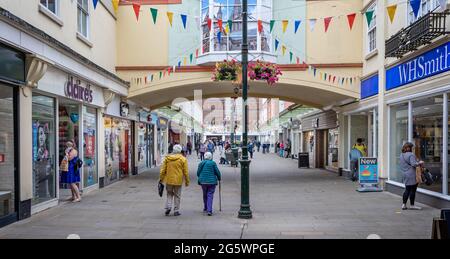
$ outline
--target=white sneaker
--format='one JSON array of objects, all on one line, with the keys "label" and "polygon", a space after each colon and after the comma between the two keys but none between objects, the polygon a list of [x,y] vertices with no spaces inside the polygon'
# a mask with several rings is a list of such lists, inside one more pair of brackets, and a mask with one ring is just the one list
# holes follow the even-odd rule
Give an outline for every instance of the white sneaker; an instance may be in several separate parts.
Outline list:
[{"label": "white sneaker", "polygon": [[411,206],[410,209],[413,210],[422,210],[422,208],[417,206]]},{"label": "white sneaker", "polygon": [[407,210],[408,209],[406,205],[407,204],[403,204],[402,206],[402,210]]}]

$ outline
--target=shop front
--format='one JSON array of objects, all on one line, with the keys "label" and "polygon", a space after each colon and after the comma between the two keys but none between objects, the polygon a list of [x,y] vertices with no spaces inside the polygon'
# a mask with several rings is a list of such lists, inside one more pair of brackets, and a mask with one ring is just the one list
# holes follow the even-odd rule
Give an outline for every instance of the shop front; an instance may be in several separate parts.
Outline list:
[{"label": "shop front", "polygon": [[137,170],[138,174],[146,171],[151,168],[152,168],[153,164],[154,156],[154,126],[152,123],[152,118],[150,112],[140,111],[138,117],[139,115],[139,121],[137,124],[137,165],[138,169]]},{"label": "shop front", "polygon": [[18,151],[19,151],[18,124],[18,115],[17,111],[18,103],[17,97],[19,93],[18,88],[18,84],[22,84],[25,80],[25,55],[15,50],[4,45],[0,44],[0,142],[0,228],[15,221],[19,218],[18,214],[20,201],[19,188]]},{"label": "shop front", "polygon": [[163,160],[165,155],[167,155],[168,151],[169,131],[169,123],[168,119],[162,117],[158,117],[157,120],[156,144],[156,164],[159,165],[161,164]]},{"label": "shop front", "polygon": [[337,171],[339,162],[339,128],[336,111],[327,111],[325,112],[316,112],[305,116],[301,118],[302,133],[303,137],[303,152],[309,152],[310,166],[314,168],[324,168],[330,170]]},{"label": "shop front", "polygon": [[[450,68],[450,41],[439,46],[422,53],[414,58],[404,61],[386,70],[386,87],[388,92],[386,98],[388,109],[388,122],[389,136],[388,143],[389,180],[387,184],[387,189],[396,192],[398,187],[403,189],[402,178],[399,168],[399,162],[402,145],[407,142],[412,142],[414,146],[414,152],[419,159],[425,162],[426,171],[431,180],[429,185],[423,184],[419,186],[419,191],[422,195],[422,201],[441,207],[449,206],[450,197],[449,188],[449,159],[450,153],[449,141],[450,137],[449,126],[450,76],[448,72]],[[402,70],[411,72],[402,75]]]},{"label": "shop front", "polygon": [[32,146],[33,160],[32,209],[33,213],[57,204],[59,200],[65,199],[71,196],[70,186],[60,181],[63,173],[59,171],[59,165],[65,154],[67,141],[73,142],[78,153],[78,157],[83,160],[83,166],[80,171],[81,177],[79,187],[84,193],[98,187],[98,158],[97,154],[98,138],[98,107],[103,107],[103,93],[102,89],[55,68],[50,68],[41,80],[38,87],[32,91]]}]

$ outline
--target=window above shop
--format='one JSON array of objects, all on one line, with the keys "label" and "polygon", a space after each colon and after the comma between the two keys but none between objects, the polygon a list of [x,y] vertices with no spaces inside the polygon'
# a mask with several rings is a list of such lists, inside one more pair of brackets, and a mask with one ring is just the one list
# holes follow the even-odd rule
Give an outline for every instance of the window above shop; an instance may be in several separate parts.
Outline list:
[{"label": "window above shop", "polygon": [[428,13],[434,11],[438,6],[439,8],[439,0],[422,0],[421,3],[418,15],[419,16],[415,17],[414,12],[411,6],[411,5],[408,4],[408,25],[410,25],[415,22],[422,17]]},{"label": "window above shop", "polygon": [[374,11],[373,17],[370,23],[368,28],[367,41],[368,52],[366,53],[370,54],[377,50],[377,44],[377,40],[376,33],[377,35],[376,24],[376,5],[375,3],[369,7],[367,11]]},{"label": "window above shop", "polygon": [[45,7],[47,10],[58,16],[59,16],[59,0],[40,0],[40,2],[41,6]]},{"label": "window above shop", "polygon": [[[202,54],[199,58],[198,63],[203,64],[223,60],[230,56],[238,60],[242,45],[242,0],[201,0],[201,28]],[[275,61],[276,56],[272,52],[272,38],[270,32],[270,21],[272,18],[272,0],[248,0],[248,41],[250,56],[256,56],[268,61]],[[261,20],[263,29],[261,33],[258,32],[258,20]],[[212,22],[210,30],[208,23],[209,19]],[[220,21],[222,21],[222,28],[219,28]]]}]

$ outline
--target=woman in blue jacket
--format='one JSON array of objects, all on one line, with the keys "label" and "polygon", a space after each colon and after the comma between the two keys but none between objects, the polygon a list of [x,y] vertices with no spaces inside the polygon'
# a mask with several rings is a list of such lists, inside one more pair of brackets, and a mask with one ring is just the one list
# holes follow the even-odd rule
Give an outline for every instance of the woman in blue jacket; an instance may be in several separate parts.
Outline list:
[{"label": "woman in blue jacket", "polygon": [[216,187],[219,181],[221,181],[221,174],[218,168],[216,163],[212,160],[213,158],[212,154],[208,151],[205,155],[205,160],[199,164],[197,174],[198,178],[198,182],[202,187],[203,192],[204,210],[208,215],[208,216],[212,216],[213,208],[213,200]]}]

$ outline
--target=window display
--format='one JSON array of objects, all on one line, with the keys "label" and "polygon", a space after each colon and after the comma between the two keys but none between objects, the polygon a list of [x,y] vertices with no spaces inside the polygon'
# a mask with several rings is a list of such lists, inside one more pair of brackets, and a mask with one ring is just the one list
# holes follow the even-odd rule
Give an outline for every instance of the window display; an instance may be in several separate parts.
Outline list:
[{"label": "window display", "polygon": [[426,163],[424,165],[430,174],[433,180],[431,185],[422,185],[421,188],[427,189],[436,192],[442,192],[442,158],[443,136],[443,95],[439,96],[413,101],[413,136],[414,152],[418,159],[422,160]]},{"label": "window display", "polygon": [[7,216],[15,212],[15,181],[16,181],[14,173],[15,164],[14,143],[14,132],[14,127],[15,121],[13,108],[14,106],[14,91],[12,87],[0,85],[0,121],[2,122],[0,125],[0,218]]},{"label": "window display", "polygon": [[83,109],[83,138],[84,142],[83,149],[84,147],[83,171],[84,187],[88,187],[93,185],[98,182],[97,164],[97,153],[96,149],[97,145],[97,117],[95,108],[91,108],[84,106]]},{"label": "window display", "polygon": [[328,152],[328,164],[326,165],[336,168],[340,167],[339,166],[338,160],[339,148],[339,128],[335,128],[337,129],[333,129],[329,130],[329,136],[328,143],[329,147]]},{"label": "window display", "polygon": [[389,157],[390,165],[390,180],[395,181],[401,183],[403,179],[402,175],[399,168],[399,161],[402,147],[408,140],[408,104],[407,103],[403,104],[397,105],[390,107],[390,122],[389,126],[390,132]]},{"label": "window display", "polygon": [[34,94],[32,100],[32,114],[33,126],[32,130],[33,148],[33,204],[36,204],[54,199],[56,198],[56,147],[55,120],[56,116],[55,111],[55,100],[52,98]]}]

